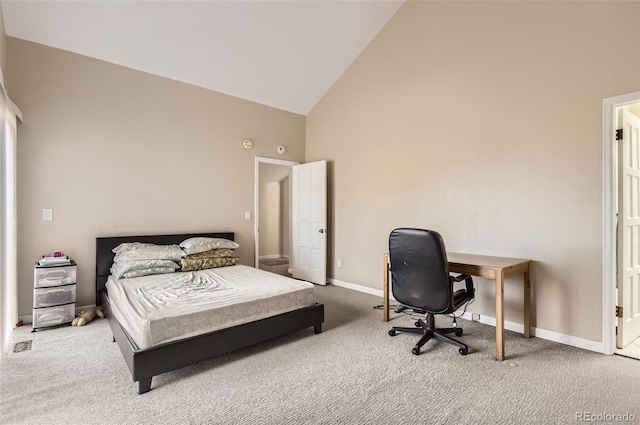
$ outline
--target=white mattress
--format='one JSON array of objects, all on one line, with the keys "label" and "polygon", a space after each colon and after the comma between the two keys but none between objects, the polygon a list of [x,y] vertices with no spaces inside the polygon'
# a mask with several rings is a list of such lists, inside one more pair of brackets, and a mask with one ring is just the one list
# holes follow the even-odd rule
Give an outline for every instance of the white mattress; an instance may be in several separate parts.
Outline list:
[{"label": "white mattress", "polygon": [[126,279],[117,279],[110,275],[106,285],[113,314],[140,349],[258,320],[316,304],[315,289],[313,284],[242,265],[231,266],[192,272],[180,272]]}]

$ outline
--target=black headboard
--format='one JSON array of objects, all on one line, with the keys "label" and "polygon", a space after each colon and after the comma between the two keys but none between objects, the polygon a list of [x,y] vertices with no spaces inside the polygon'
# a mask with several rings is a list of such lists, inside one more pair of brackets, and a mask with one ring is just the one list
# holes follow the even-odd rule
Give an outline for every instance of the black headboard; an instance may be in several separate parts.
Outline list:
[{"label": "black headboard", "polygon": [[234,240],[234,232],[220,232],[218,233],[195,233],[181,234],[159,235],[126,236],[106,237],[100,237],[96,238],[96,305],[101,304],[101,291],[105,290],[105,285],[110,273],[110,269],[113,263],[114,254],[112,250],[122,243],[131,242],[151,243],[159,245],[167,245],[174,244],[179,245],[183,240],[193,237],[201,237],[222,238]]}]

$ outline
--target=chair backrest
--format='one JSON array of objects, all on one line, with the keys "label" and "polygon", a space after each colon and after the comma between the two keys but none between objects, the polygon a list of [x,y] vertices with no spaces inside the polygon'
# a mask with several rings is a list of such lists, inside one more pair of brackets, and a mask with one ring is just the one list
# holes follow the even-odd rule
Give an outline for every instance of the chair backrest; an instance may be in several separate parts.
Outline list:
[{"label": "chair backrest", "polygon": [[399,228],[392,231],[389,237],[389,251],[392,280],[392,289],[393,297],[402,304],[414,308],[434,313],[444,312],[451,307],[453,296],[453,285],[449,277],[448,264],[444,242],[440,234],[431,230],[407,228]]}]

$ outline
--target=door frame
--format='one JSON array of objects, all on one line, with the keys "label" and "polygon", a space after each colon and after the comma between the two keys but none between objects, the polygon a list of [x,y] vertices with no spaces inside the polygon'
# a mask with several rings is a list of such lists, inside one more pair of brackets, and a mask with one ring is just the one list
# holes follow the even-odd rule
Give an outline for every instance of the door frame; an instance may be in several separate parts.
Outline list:
[{"label": "door frame", "polygon": [[618,107],[640,102],[640,91],[603,99],[603,263],[602,267],[603,273],[603,293],[602,316],[603,324],[602,328],[603,354],[614,355],[616,340],[615,332],[616,326],[615,308],[617,303],[616,294],[616,224],[615,215],[616,207],[615,202],[616,158],[614,154],[614,140],[616,118],[615,111]]},{"label": "door frame", "polygon": [[[292,167],[301,164],[298,162],[257,156],[255,157],[254,174],[254,267],[259,269],[259,196],[260,174],[260,164],[272,164]],[[292,196],[289,193],[289,198]],[[290,198],[289,203],[291,202]]]}]

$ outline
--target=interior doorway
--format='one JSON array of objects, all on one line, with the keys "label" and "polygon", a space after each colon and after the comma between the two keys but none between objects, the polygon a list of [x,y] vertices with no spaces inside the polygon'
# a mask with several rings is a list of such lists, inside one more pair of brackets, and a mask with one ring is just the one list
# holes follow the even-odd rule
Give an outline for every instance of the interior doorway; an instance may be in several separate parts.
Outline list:
[{"label": "interior doorway", "polygon": [[[603,350],[605,354],[619,354],[640,359],[640,335],[638,323],[640,319],[640,298],[637,293],[640,286],[640,259],[637,246],[637,238],[640,216],[639,206],[640,188],[638,173],[640,166],[640,145],[638,138],[640,130],[629,126],[622,117],[640,117],[640,91],[624,95],[605,99],[603,105],[604,124],[603,151],[604,157],[603,202],[604,206],[603,311]],[[622,134],[616,130],[623,128]]]},{"label": "interior doorway", "polygon": [[291,252],[291,180],[292,168],[297,162],[269,158],[255,157],[255,209],[254,213],[255,253],[255,267],[261,269],[291,277],[291,266],[290,262]]}]

